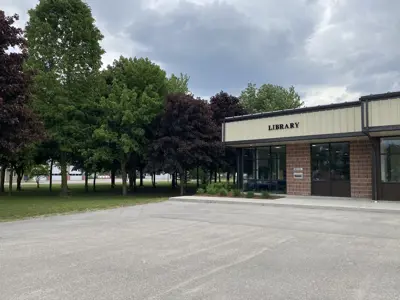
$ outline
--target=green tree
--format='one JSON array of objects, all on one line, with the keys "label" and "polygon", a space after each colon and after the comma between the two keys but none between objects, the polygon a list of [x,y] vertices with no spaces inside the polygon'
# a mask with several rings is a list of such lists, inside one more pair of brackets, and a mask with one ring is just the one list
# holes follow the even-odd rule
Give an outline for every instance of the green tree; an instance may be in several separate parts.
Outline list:
[{"label": "green tree", "polygon": [[50,170],[49,165],[45,164],[41,165],[37,165],[33,166],[29,174],[30,179],[31,178],[34,178],[38,189],[40,186],[40,181],[42,178],[46,178],[49,174]]},{"label": "green tree", "polygon": [[33,92],[35,109],[40,115],[45,124],[50,139],[55,141],[59,146],[62,181],[62,195],[66,195],[68,191],[67,184],[67,164],[68,154],[76,150],[81,142],[86,139],[85,111],[88,101],[93,101],[93,92],[98,86],[98,72],[101,65],[101,56],[104,52],[98,43],[104,38],[95,25],[89,6],[81,0],[41,0],[37,6],[29,11],[30,19],[26,28],[26,34],[29,45],[29,57],[27,65],[36,72]]},{"label": "green tree", "polygon": [[250,113],[267,112],[288,109],[293,109],[301,107],[304,104],[301,100],[298,94],[292,86],[287,89],[283,87],[276,85],[268,84],[264,84],[257,88],[256,84],[249,83],[247,88],[242,91],[240,97],[240,101],[244,108]]},{"label": "green tree", "polygon": [[185,94],[189,94],[190,92],[188,87],[188,83],[190,79],[190,78],[187,74],[182,74],[181,72],[179,77],[173,74],[167,79],[167,90],[169,94],[174,94],[178,93]]},{"label": "green tree", "polygon": [[59,147],[57,143],[53,140],[48,139],[43,141],[43,142],[36,145],[33,157],[34,164],[36,165],[40,165],[49,164],[49,175],[48,173],[49,181],[49,191],[52,192],[52,178],[53,180],[52,172],[53,166],[55,162],[59,161]]},{"label": "green tree", "polygon": [[113,66],[109,66],[104,75],[108,84],[112,78],[109,92],[106,97],[102,97],[99,106],[102,116],[100,126],[94,131],[94,135],[97,141],[106,143],[106,147],[99,149],[97,153],[99,156],[111,158],[119,161],[121,166],[121,172],[123,185],[122,190],[123,195],[127,195],[127,164],[132,155],[141,155],[147,148],[148,140],[147,142],[146,130],[161,111],[163,106],[163,102],[166,91],[165,81],[165,72],[157,65],[147,59],[139,58],[129,59],[121,57],[119,60],[114,62]]}]

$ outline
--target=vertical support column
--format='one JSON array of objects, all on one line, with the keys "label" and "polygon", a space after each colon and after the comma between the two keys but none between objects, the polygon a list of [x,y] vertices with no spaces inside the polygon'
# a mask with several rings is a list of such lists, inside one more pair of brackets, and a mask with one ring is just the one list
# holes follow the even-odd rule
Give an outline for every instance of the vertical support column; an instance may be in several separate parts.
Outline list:
[{"label": "vertical support column", "polygon": [[373,177],[374,151],[372,141],[364,139],[366,140],[358,140],[350,142],[350,173],[351,193],[351,197],[358,198],[373,198],[373,194],[372,190],[373,185]]},{"label": "vertical support column", "polygon": [[[286,149],[287,187],[287,195],[311,195],[311,150],[310,144],[306,143],[302,144],[290,144],[286,145]],[[302,171],[297,172],[303,172],[303,178],[294,178],[294,169],[302,169]]]},{"label": "vertical support column", "polygon": [[241,190],[243,189],[243,149],[241,148],[237,148],[236,150],[237,168],[237,188]]},{"label": "vertical support column", "polygon": [[259,167],[258,156],[258,148],[255,148],[254,151],[255,167],[254,172],[255,170],[254,178],[256,181],[256,183],[259,179],[259,175],[258,177],[259,172],[258,171]]},{"label": "vertical support column", "polygon": [[380,198],[379,188],[380,176],[380,139],[378,138],[371,138],[372,154],[372,172],[371,176],[372,178],[372,200],[379,200]]}]

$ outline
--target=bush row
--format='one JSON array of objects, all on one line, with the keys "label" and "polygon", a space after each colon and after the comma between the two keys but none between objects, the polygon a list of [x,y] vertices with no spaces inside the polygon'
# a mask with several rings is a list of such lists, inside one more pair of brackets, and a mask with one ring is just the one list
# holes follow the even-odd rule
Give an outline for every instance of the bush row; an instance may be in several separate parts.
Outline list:
[{"label": "bush row", "polygon": [[[196,193],[200,195],[204,194],[211,195],[227,196],[240,197],[252,198],[256,197],[254,191],[249,191],[245,193],[242,192],[233,185],[232,184],[224,183],[211,183],[213,184],[209,184],[203,188],[199,188]],[[265,199],[269,199],[270,195],[268,191],[262,191],[261,194],[261,198]]]}]

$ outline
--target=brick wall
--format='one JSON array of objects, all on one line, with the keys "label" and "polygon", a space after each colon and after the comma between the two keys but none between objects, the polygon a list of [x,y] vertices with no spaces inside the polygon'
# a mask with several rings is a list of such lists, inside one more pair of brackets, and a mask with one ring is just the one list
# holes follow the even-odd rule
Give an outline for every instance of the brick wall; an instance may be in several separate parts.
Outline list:
[{"label": "brick wall", "polygon": [[357,198],[372,198],[372,167],[371,146],[369,140],[361,140],[359,141],[354,141],[350,142],[350,167],[351,189],[351,196]]},{"label": "brick wall", "polygon": [[[287,195],[311,195],[311,163],[310,144],[286,144],[287,183]],[[293,168],[303,168],[303,179],[295,179],[293,176]]]}]

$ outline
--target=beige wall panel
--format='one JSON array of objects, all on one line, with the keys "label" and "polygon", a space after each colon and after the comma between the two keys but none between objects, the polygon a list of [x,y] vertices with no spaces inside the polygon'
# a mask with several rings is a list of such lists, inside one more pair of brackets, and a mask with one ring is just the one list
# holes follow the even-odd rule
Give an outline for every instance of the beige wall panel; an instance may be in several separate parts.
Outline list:
[{"label": "beige wall panel", "polygon": [[[361,110],[359,106],[332,110],[328,110],[281,116],[231,122],[226,123],[225,132],[225,142],[249,140],[285,138],[300,136],[317,135],[343,133],[352,132],[361,132]],[[270,125],[295,123],[299,121],[299,128],[278,130],[268,130]]]},{"label": "beige wall panel", "polygon": [[369,120],[369,127],[377,126],[400,125],[400,98],[395,98],[393,99],[388,99],[368,102]]}]

